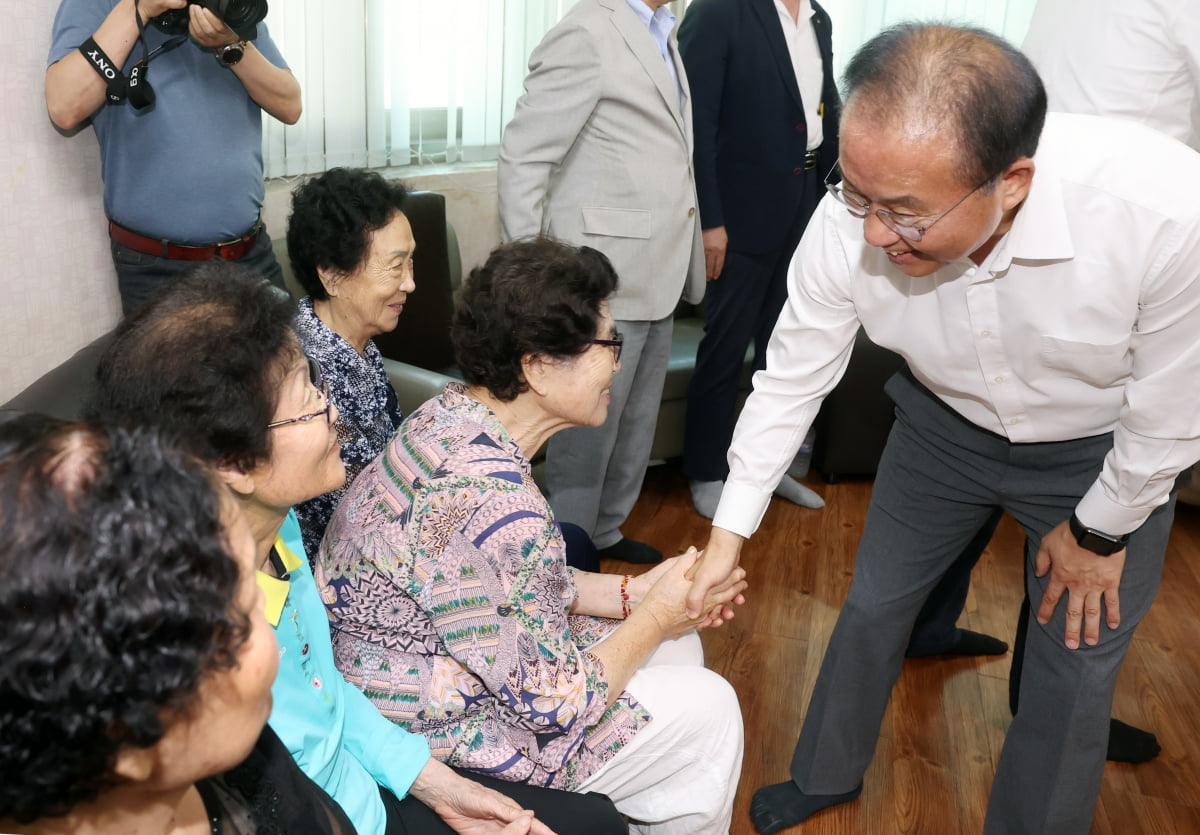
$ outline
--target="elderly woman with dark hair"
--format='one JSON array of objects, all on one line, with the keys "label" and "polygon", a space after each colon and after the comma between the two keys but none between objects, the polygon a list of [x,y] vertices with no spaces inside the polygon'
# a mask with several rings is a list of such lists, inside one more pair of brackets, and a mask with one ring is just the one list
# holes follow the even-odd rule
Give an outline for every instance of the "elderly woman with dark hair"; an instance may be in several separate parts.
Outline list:
[{"label": "elderly woman with dark hair", "polygon": [[266,727],[278,654],[255,581],[253,537],[235,502],[204,467],[143,430],[132,434],[25,414],[0,422],[0,831],[30,833],[209,833],[236,835],[273,831],[354,835],[339,805],[301,773],[274,733]]},{"label": "elderly woman with dark hair", "polygon": [[[451,764],[525,783],[608,793],[641,833],[711,835],[728,832],[742,752],[742,723],[736,696],[724,678],[704,668],[697,628],[707,621],[686,615],[687,573],[699,557],[693,549],[638,577],[595,574],[566,567],[561,533],[531,474],[529,460],[551,435],[565,427],[603,423],[622,343],[606,304],[618,281],[608,259],[595,250],[539,239],[501,245],[465,282],[451,332],[466,385],[455,383],[411,414],[379,459],[360,474],[332,519],[318,559],[317,578],[331,612],[338,667],[391,719],[427,737],[434,755]],[[745,572],[738,571],[705,601],[713,625],[732,614],[724,605],[740,597]]]},{"label": "elderly woman with dark hair", "polygon": [[[362,169],[334,168],[308,181],[294,191],[286,241],[295,276],[308,295],[298,302],[295,327],[303,350],[317,362],[339,413],[336,428],[347,475],[345,484],[295,507],[307,552],[314,557],[333,511],[359,472],[382,452],[401,422],[401,413],[381,357],[371,338],[395,329],[408,294],[414,292],[413,256],[416,246],[403,206],[408,192],[403,184]],[[586,532],[577,525],[562,524],[569,565],[598,569],[596,550]]]},{"label": "elderly woman with dark hair", "polygon": [[521,795],[517,802],[460,775],[430,757],[427,742],[387,721],[357,690],[345,682],[334,665],[327,615],[314,584],[292,506],[341,485],[345,477],[335,428],[339,413],[326,394],[319,367],[302,352],[293,329],[294,306],[264,281],[256,281],[236,264],[209,262],[155,298],[120,327],[99,366],[92,411],[108,420],[153,425],[181,440],[191,452],[212,465],[237,498],[253,535],[254,562],[281,652],[270,724],[307,774],[333,796],[362,835],[412,832],[472,835],[552,832],[519,804],[568,820],[579,814],[599,833],[614,832],[612,805],[544,790]]},{"label": "elderly woman with dark hair", "polygon": [[[297,305],[296,330],[302,349],[317,362],[339,413],[336,427],[348,484],[381,452],[398,427],[402,416],[373,337],[395,329],[409,293],[414,292],[413,257],[415,246],[412,229],[402,209],[408,191],[403,184],[361,169],[334,168],[310,180],[294,190],[286,240],[294,275],[307,294]],[[345,484],[295,507],[308,553],[315,554],[329,519],[345,489]]]}]

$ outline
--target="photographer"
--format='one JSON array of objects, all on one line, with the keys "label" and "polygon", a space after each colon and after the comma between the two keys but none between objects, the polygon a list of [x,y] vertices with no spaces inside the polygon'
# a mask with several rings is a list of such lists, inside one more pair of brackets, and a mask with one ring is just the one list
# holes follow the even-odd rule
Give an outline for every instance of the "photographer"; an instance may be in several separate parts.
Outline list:
[{"label": "photographer", "polygon": [[[264,191],[261,140],[263,110],[286,124],[295,124],[301,113],[300,89],[262,23],[238,29],[253,39],[243,39],[208,6],[227,12],[253,4],[243,0],[208,0],[193,4],[180,0],[63,0],[55,18],[46,77],[46,98],[50,118],[61,130],[73,132],[90,119],[101,147],[104,202],[123,310],[128,315],[162,284],[171,281],[196,261],[218,257],[246,264],[282,287],[282,275],[259,217]],[[168,12],[188,21],[186,35],[166,33],[153,20]],[[139,39],[139,15],[145,26]]]}]

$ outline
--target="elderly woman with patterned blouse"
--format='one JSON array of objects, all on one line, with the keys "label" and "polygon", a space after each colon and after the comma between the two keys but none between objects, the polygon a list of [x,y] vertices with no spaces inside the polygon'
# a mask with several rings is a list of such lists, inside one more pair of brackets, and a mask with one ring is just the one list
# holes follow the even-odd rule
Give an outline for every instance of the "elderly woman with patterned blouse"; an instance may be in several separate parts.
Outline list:
[{"label": "elderly woman with patterned blouse", "polygon": [[736,697],[726,680],[705,668],[696,626],[720,624],[746,585],[741,570],[707,600],[709,616],[690,620],[684,608],[694,548],[637,577],[596,574],[566,567],[561,533],[531,474],[529,460],[549,437],[565,427],[603,423],[623,344],[606,304],[618,281],[607,259],[597,251],[539,239],[503,244],[465,282],[451,332],[466,385],[455,383],[411,414],[382,455],[355,480],[329,525],[316,569],[330,615],[338,667],[392,720],[427,737],[433,754],[449,764],[526,783],[608,794],[641,834],[715,835],[728,832],[742,752],[742,722]]},{"label": "elderly woman with patterned blouse", "polygon": [[296,331],[304,351],[317,362],[339,414],[336,429],[347,476],[345,484],[295,507],[308,553],[315,554],[327,524],[344,491],[360,471],[382,451],[400,424],[401,412],[372,337],[395,330],[409,293],[414,292],[413,255],[415,245],[411,226],[402,209],[407,192],[403,184],[362,169],[333,168],[294,190],[287,234],[288,252],[296,278],[307,294],[297,305]]}]

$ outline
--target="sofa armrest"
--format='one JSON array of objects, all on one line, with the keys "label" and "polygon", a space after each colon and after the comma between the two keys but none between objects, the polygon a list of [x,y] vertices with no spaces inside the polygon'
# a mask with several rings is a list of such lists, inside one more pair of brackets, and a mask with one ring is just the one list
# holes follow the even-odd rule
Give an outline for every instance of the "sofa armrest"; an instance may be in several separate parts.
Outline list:
[{"label": "sofa armrest", "polygon": [[405,417],[426,401],[440,394],[447,383],[454,381],[457,378],[384,357],[383,364],[390,381],[397,394],[397,399],[402,413]]}]

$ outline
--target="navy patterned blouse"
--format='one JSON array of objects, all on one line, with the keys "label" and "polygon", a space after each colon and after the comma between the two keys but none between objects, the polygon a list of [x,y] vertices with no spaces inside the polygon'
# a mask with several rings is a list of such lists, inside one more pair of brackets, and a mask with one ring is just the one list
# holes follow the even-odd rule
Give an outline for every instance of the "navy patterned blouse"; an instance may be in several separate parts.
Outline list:
[{"label": "navy patterned blouse", "polygon": [[401,414],[395,392],[387,377],[380,352],[371,340],[367,340],[364,355],[359,355],[348,342],[319,319],[313,309],[311,297],[305,296],[298,304],[295,324],[300,343],[304,351],[318,363],[329,388],[330,396],[340,415],[336,424],[342,459],[347,471],[346,485],[296,506],[295,510],[301,526],[305,548],[311,559],[316,555],[327,524],[346,490],[362,469],[373,461],[386,447],[401,422]]}]

